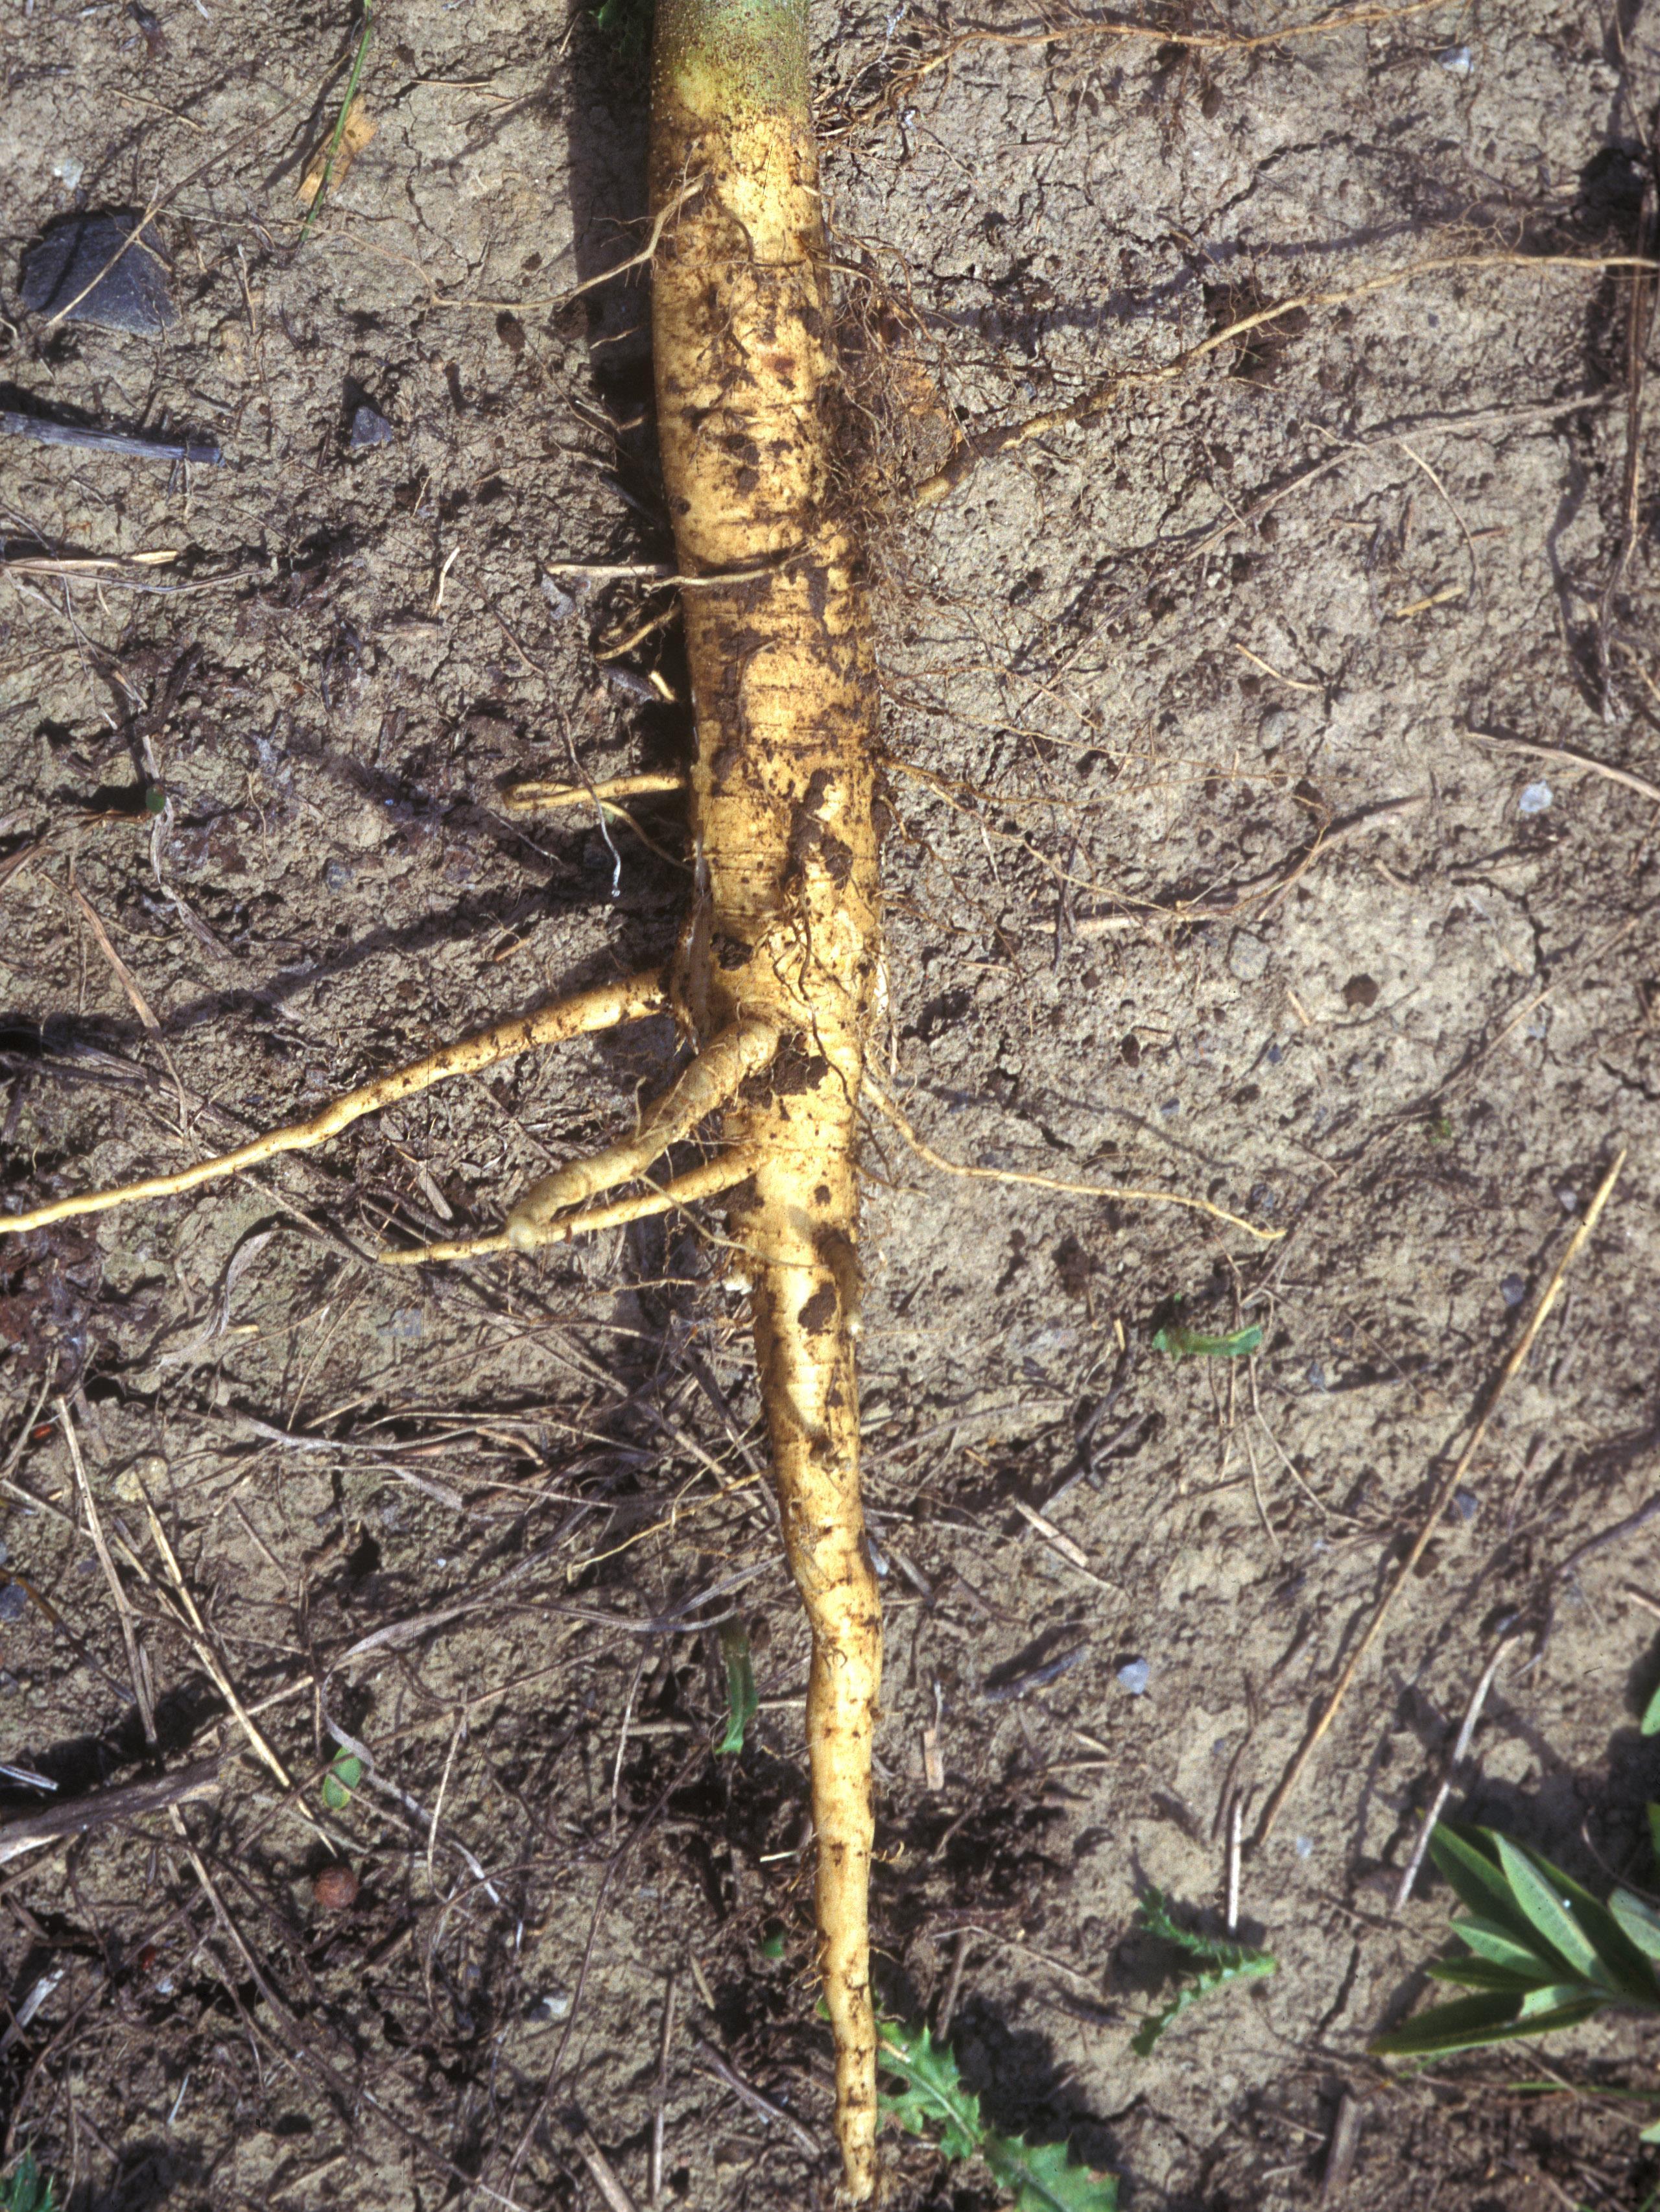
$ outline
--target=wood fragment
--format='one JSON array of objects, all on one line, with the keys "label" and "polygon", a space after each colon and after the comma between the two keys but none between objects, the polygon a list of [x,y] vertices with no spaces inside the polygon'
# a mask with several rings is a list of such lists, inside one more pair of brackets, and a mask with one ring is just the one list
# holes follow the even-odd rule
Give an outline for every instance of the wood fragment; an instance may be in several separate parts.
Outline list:
[{"label": "wood fragment", "polygon": [[1660,787],[1640,775],[1614,764],[1604,763],[1572,748],[1526,740],[1464,725],[1462,733],[1483,744],[1520,751],[1598,776],[1625,787],[1655,804],[1660,805]]},{"label": "wood fragment", "polygon": [[632,2197],[587,2125],[579,2118],[570,2128],[572,2141],[599,2192],[611,2212],[637,2212]]},{"label": "wood fragment", "polygon": [[1328,2154],[1320,2200],[1323,2205],[1332,2203],[1347,2190],[1353,2168],[1366,2110],[1365,2105],[1346,2089],[1341,2097]]},{"label": "wood fragment", "polygon": [[0,1864],[41,1846],[215,1794],[221,1786],[222,1761],[217,1756],[198,1761],[169,1775],[104,1789],[31,1814],[0,1828]]}]

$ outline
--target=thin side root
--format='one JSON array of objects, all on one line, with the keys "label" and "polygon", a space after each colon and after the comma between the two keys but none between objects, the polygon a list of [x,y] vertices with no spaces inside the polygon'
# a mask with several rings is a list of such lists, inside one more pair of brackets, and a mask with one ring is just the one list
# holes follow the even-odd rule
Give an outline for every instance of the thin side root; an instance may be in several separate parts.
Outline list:
[{"label": "thin side root", "polygon": [[173,1196],[289,1152],[316,1147],[356,1121],[458,1074],[475,1073],[528,1050],[652,1016],[668,1004],[662,980],[654,971],[581,992],[530,1014],[500,1023],[345,1093],[308,1119],[265,1133],[234,1151],[173,1172],[108,1189],[59,1200],[21,1214],[0,1215],[0,1232],[21,1233],[62,1220],[137,1202]]},{"label": "thin side root", "polygon": [[903,1113],[866,1076],[862,1085],[866,1095],[921,1158],[936,1170],[965,1178],[1033,1187],[1061,1194],[1094,1196],[1116,1200],[1166,1205],[1201,1212],[1262,1242],[1279,1241],[1288,1233],[1284,1228],[1262,1228],[1206,1200],[1189,1195],[1141,1188],[1086,1184],[1025,1172],[970,1165],[949,1159],[934,1150],[920,1136]]},{"label": "thin side root", "polygon": [[739,1021],[714,1037],[645,1117],[636,1134],[583,1160],[574,1162],[537,1183],[510,1212],[505,1234],[513,1249],[528,1251],[548,1241],[548,1224],[592,1198],[639,1177],[660,1156],[730,1101],[745,1080],[765,1069],[776,1053],[781,1033],[775,1024],[758,1018]]},{"label": "thin side root", "polygon": [[685,775],[673,772],[630,774],[586,785],[564,782],[528,781],[514,786],[504,796],[504,805],[508,812],[531,814],[598,803],[609,808],[614,801],[633,798],[684,792],[687,787]]},{"label": "thin side root", "polygon": [[[566,1243],[580,1236],[621,1226],[691,1206],[734,1187],[753,1172],[757,1156],[747,1149],[734,1149],[691,1170],[666,1185],[647,1193],[558,1218],[544,1224],[535,1241],[543,1245]],[[383,1265],[405,1266],[486,1256],[528,1248],[515,1243],[506,1231],[492,1235],[404,1249],[386,1249],[377,1255]]]}]

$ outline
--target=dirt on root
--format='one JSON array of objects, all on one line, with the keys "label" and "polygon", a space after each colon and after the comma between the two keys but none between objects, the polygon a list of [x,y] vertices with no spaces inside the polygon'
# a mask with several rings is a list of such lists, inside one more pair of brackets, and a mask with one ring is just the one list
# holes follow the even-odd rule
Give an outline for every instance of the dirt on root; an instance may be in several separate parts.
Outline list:
[{"label": "dirt on root", "polygon": [[[1265,1246],[1194,1212],[938,1174],[873,1127],[864,1249],[866,1484],[887,1575],[876,1969],[897,2015],[939,2017],[998,2122],[1122,2177],[1125,2206],[1635,2207],[1656,2185],[1652,2029],[1615,2018],[1416,2076],[1366,2056],[1413,2008],[1449,1899],[1391,1899],[1460,1716],[1502,1622],[1521,1617],[1455,1800],[1600,1885],[1642,1878],[1659,1772],[1635,1725],[1653,1679],[1660,1522],[1574,1556],[1646,1503],[1658,1442],[1655,781],[1660,778],[1649,335],[1628,258],[1651,240],[1660,32],[1646,0],[1391,10],[1255,47],[1174,10],[1158,34],[964,37],[914,6],[814,14],[853,408],[875,431],[891,822],[885,1082],[939,1152],[978,1167],[1205,1198],[1287,1235]],[[224,1749],[217,1796],[27,1856],[0,1873],[8,2148],[100,2210],[597,2203],[585,2126],[638,2205],[660,2109],[666,2201],[693,2209],[829,2203],[828,2038],[816,2010],[801,1736],[806,1650],[764,1486],[746,1312],[708,1224],[660,1224],[538,1264],[391,1273],[382,1243],[498,1222],[509,1195],[601,1139],[661,1082],[666,1024],[445,1086],[237,1183],[0,1245],[0,1755],[65,1796]],[[661,955],[687,873],[669,801],[613,827],[504,811],[516,775],[601,775],[672,763],[687,735],[672,623],[645,586],[552,570],[666,559],[649,419],[645,273],[567,296],[639,250],[645,69],[639,53],[576,11],[393,0],[377,12],[362,90],[377,129],[302,238],[296,186],[338,110],[357,29],[341,9],[245,0],[13,10],[0,123],[3,407],[222,448],[218,467],[0,439],[5,1204],[184,1164],[496,1016]],[[1227,1801],[1250,1832],[1610,1161],[1630,1159],[1524,1370],[1284,1817],[1246,1854],[1240,1925],[1280,1963],[1131,2052],[1173,1961],[1134,1931],[1149,1883],[1207,1923],[1223,1899]],[[151,207],[178,319],[158,336],[44,318],[19,305],[22,251],[56,218]],[[971,470],[920,514],[903,489],[960,436],[1062,404],[1292,297],[1350,292]],[[894,2206],[988,2206],[984,2169],[889,2143]],[[726,1693],[715,1624],[748,1625],[763,1703],[742,1756],[715,1756]],[[1251,1359],[1172,1361],[1159,1326],[1264,1330]],[[1361,2108],[1347,2178],[1325,2174],[1341,2101]],[[794,2119],[795,2133],[730,2087],[710,2054]]]}]

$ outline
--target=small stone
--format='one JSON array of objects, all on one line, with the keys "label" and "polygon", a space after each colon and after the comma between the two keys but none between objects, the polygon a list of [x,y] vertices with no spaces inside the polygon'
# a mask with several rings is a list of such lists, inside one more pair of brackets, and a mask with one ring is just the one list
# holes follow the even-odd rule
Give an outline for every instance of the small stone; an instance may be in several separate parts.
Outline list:
[{"label": "small stone", "polygon": [[15,1624],[27,1616],[29,1607],[27,1594],[21,1585],[13,1581],[0,1584],[0,1621]]},{"label": "small stone", "polygon": [[337,859],[331,859],[324,865],[323,878],[325,888],[332,892],[340,892],[348,888],[353,881],[355,872],[351,865]]},{"label": "small stone", "polygon": [[1116,1679],[1119,1684],[1129,1695],[1139,1698],[1146,1693],[1150,1683],[1150,1665],[1145,1659],[1134,1658],[1116,1668]]},{"label": "small stone", "polygon": [[1503,1277],[1500,1285],[1501,1295],[1506,1305],[1513,1309],[1520,1305],[1525,1297],[1527,1287],[1525,1278],[1513,1272]]},{"label": "small stone", "polygon": [[1570,1186],[1564,1185],[1558,1188],[1555,1192],[1556,1200],[1565,1213],[1571,1216],[1578,1212],[1579,1209],[1579,1199],[1577,1192]]},{"label": "small stone", "polygon": [[73,156],[66,155],[61,157],[52,165],[52,174],[72,193],[78,189],[84,177],[84,165]]},{"label": "small stone", "polygon": [[1291,717],[1284,708],[1274,707],[1267,711],[1259,721],[1259,740],[1265,752],[1275,750],[1284,743],[1289,732]]},{"label": "small stone", "polygon": [[23,257],[20,291],[22,306],[30,312],[131,334],[154,336],[164,332],[179,320],[168,287],[168,270],[152,228],[147,228],[137,211],[71,216],[50,227]]},{"label": "small stone", "polygon": [[1252,982],[1261,979],[1268,969],[1270,958],[1269,948],[1262,939],[1249,932],[1242,930],[1235,933],[1229,950],[1228,963],[1230,972],[1240,981]]},{"label": "small stone", "polygon": [[1379,996],[1380,988],[1377,981],[1368,975],[1359,974],[1349,978],[1343,987],[1343,999],[1347,1006],[1354,1010],[1366,1010],[1375,1006]]},{"label": "small stone", "polygon": [[554,1990],[544,1993],[532,2002],[529,2016],[534,2021],[543,2023],[558,2023],[568,2018],[572,2008],[572,2001],[569,1993],[562,1990]]},{"label": "small stone", "polygon": [[1305,1860],[1312,1856],[1315,1846],[1312,1839],[1305,1835],[1300,1835],[1296,1838],[1294,1847],[1298,1858]]},{"label": "small stone", "polygon": [[1322,1362],[1316,1360],[1310,1363],[1306,1371],[1307,1380],[1315,1389],[1323,1392],[1329,1391],[1330,1384]]},{"label": "small stone", "polygon": [[1461,46],[1447,51],[1439,57],[1439,65],[1450,74],[1467,76],[1472,73],[1474,66],[1473,52],[1469,47]]},{"label": "small stone", "polygon": [[349,434],[349,447],[356,451],[395,444],[396,434],[392,427],[374,407],[363,403],[356,408],[353,416]]},{"label": "small stone", "polygon": [[313,1882],[313,1895],[318,1905],[326,1911],[345,1911],[356,1904],[360,1893],[360,1880],[350,1865],[341,1863],[325,1867],[316,1876]]},{"label": "small stone", "polygon": [[578,604],[576,596],[566,589],[551,575],[544,574],[539,579],[539,587],[555,618],[558,620],[567,619],[575,612]]},{"label": "small stone", "polygon": [[1174,1097],[1161,1103],[1159,1109],[1161,1115],[1166,1117],[1178,1116],[1182,1110],[1182,1102],[1179,1097]]},{"label": "small stone", "polygon": [[1553,805],[1554,793],[1548,781],[1539,780],[1529,783],[1523,790],[1518,801],[1518,811],[1525,817],[1537,816],[1548,809]]},{"label": "small stone", "polygon": [[1480,1511],[1480,1500],[1476,1494],[1468,1489],[1462,1487],[1455,1491],[1451,1503],[1454,1513],[1459,1521],[1467,1525],[1474,1522]]}]

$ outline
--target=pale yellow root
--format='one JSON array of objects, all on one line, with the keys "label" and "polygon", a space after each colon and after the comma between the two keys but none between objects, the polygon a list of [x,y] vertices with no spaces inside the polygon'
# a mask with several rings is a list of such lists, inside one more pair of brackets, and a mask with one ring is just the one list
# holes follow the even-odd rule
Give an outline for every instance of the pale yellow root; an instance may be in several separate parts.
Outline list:
[{"label": "pale yellow root", "polygon": [[[538,1245],[553,1245],[689,1206],[731,1189],[753,1172],[756,1163],[751,1152],[726,1152],[656,1189],[547,1222],[534,1240]],[[404,1249],[385,1249],[377,1255],[383,1265],[404,1266],[475,1258],[531,1249],[503,1232]]]},{"label": "pale yellow root", "polygon": [[732,1100],[745,1080],[765,1069],[776,1053],[781,1036],[777,1025],[763,1018],[740,1021],[715,1036],[646,1115],[635,1135],[562,1168],[533,1186],[511,1209],[505,1231],[510,1249],[529,1250],[547,1241],[548,1224],[593,1197],[635,1179],[672,1145],[685,1139],[702,1122]]},{"label": "pale yellow root", "polygon": [[450,1077],[478,1071],[531,1049],[648,1017],[664,1011],[667,1002],[662,979],[654,971],[591,988],[532,1013],[501,1023],[346,1093],[307,1120],[263,1134],[232,1152],[179,1170],[106,1190],[65,1198],[16,1215],[0,1215],[0,1232],[21,1233],[70,1218],[137,1202],[176,1195],[288,1152],[313,1148],[364,1115],[387,1107]]},{"label": "pale yellow root", "polygon": [[504,796],[504,805],[509,812],[531,814],[594,804],[610,807],[612,802],[635,797],[684,793],[688,781],[682,772],[646,772],[619,776],[588,785],[563,782],[529,781],[513,787]]}]

